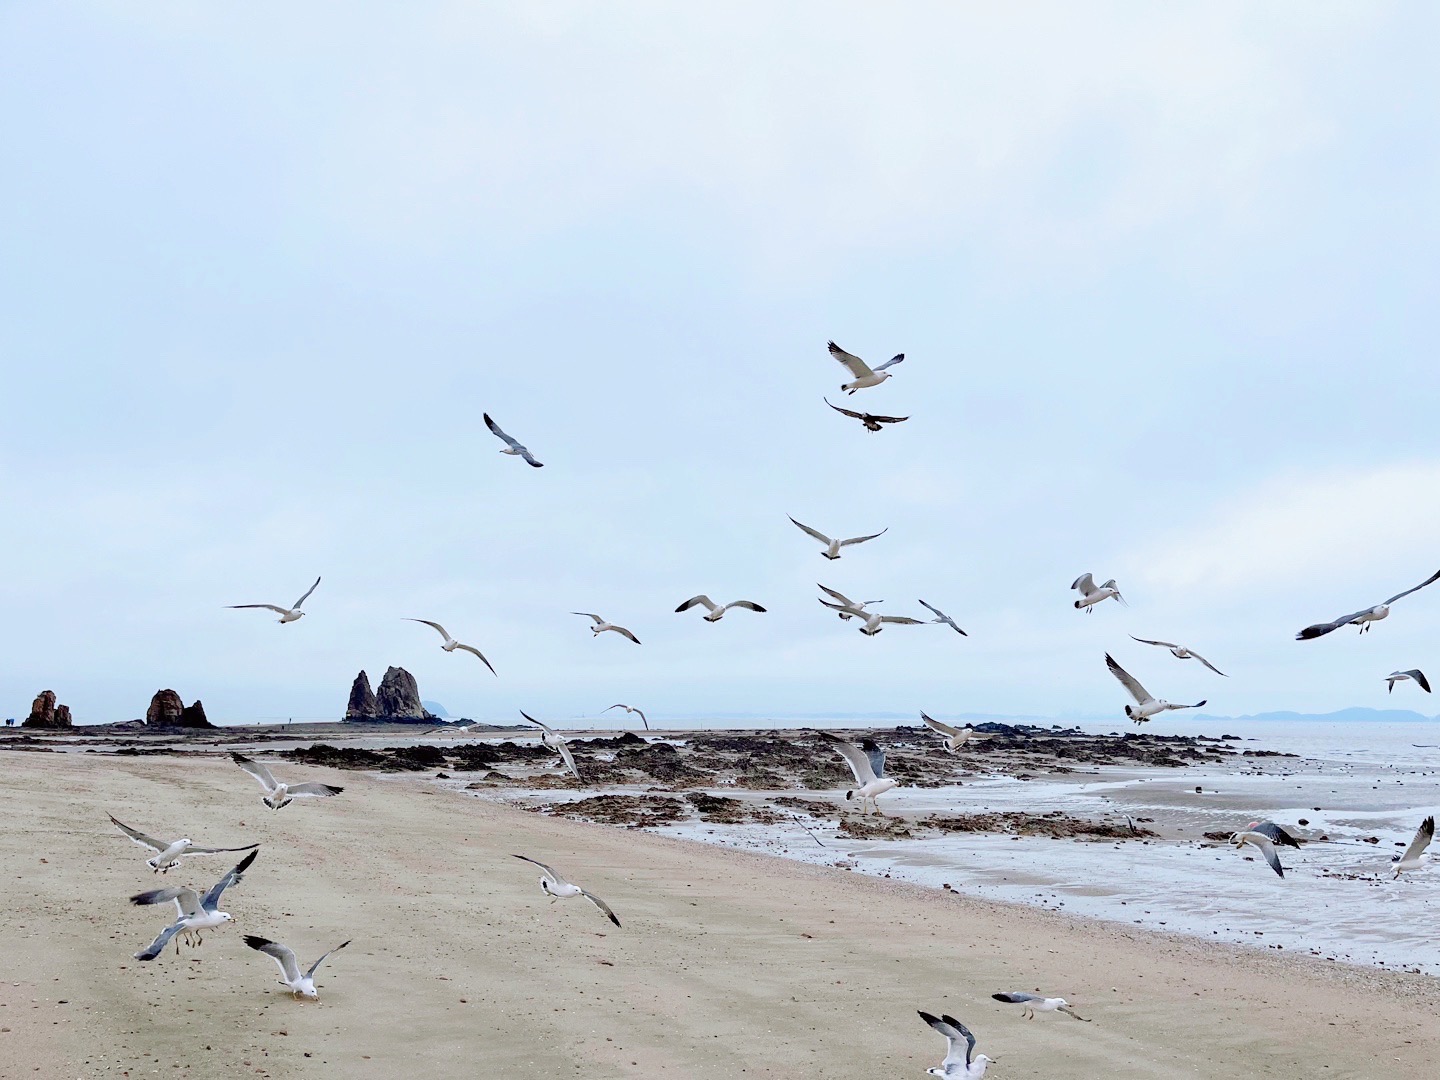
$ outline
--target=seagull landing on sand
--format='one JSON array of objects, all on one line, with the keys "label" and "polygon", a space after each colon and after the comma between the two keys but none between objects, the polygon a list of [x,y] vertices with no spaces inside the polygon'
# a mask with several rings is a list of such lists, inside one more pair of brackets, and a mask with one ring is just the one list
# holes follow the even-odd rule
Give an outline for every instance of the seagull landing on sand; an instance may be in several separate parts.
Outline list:
[{"label": "seagull landing on sand", "polygon": [[1127,672],[1107,653],[1105,659],[1108,668],[1134,698],[1136,702],[1136,706],[1126,705],[1124,710],[1127,717],[1137,724],[1147,722],[1153,716],[1166,711],[1202,707],[1208,702],[1204,699],[1191,705],[1173,704],[1153,696]]},{"label": "seagull landing on sand", "polygon": [[1091,573],[1087,572],[1076,579],[1070,589],[1079,591],[1082,597],[1074,602],[1074,607],[1089,612],[1093,610],[1093,606],[1112,597],[1122,604],[1127,604],[1118,589],[1116,581],[1112,579],[1107,580],[1103,585],[1097,586]]},{"label": "seagull landing on sand", "polygon": [[253,851],[227,873],[202,897],[189,887],[174,887],[144,892],[131,896],[131,903],[137,905],[152,905],[174,900],[179,918],[168,927],[142,952],[134,954],[134,959],[144,961],[154,960],[176,934],[183,933],[197,945],[201,944],[200,931],[232,921],[233,915],[218,910],[218,904],[225,889],[241,880],[243,874],[255,860],[259,851]]},{"label": "seagull landing on sand", "polygon": [[1284,872],[1271,834],[1267,831],[1260,831],[1257,827],[1233,833],[1229,841],[1238,849],[1248,844],[1257,848],[1277,875],[1283,878]]},{"label": "seagull landing on sand", "polygon": [[843,365],[855,377],[854,381],[841,385],[840,389],[853,395],[859,389],[877,386],[891,376],[887,369],[905,360],[905,353],[897,354],[888,361],[873,369],[858,357],[845,351],[831,341],[826,344],[832,357]]},{"label": "seagull landing on sand", "polygon": [[301,609],[304,602],[315,590],[322,579],[318,575],[314,584],[295,602],[292,609],[270,604],[260,604],[228,605],[232,609],[266,609],[281,615],[278,622],[282,624],[298,621],[305,614]]},{"label": "seagull landing on sand", "polygon": [[1396,862],[1394,876],[1397,880],[1402,871],[1419,870],[1426,860],[1424,853],[1433,839],[1435,831],[1435,820],[1432,814],[1422,822],[1410,844]]},{"label": "seagull landing on sand", "polygon": [[246,945],[275,959],[279,965],[282,975],[281,985],[286,986],[296,998],[318,1000],[318,994],[314,982],[315,973],[328,956],[346,947],[350,942],[344,942],[324,954],[305,972],[301,974],[295,953],[287,946],[255,935],[246,935],[243,940]]},{"label": "seagull landing on sand", "polygon": [[602,711],[609,711],[617,708],[624,709],[629,714],[634,714],[640,717],[645,728],[648,732],[648,720],[644,712],[638,708],[623,704],[615,704]]},{"label": "seagull landing on sand", "polygon": [[948,1015],[938,1018],[920,1010],[919,1015],[929,1026],[947,1039],[947,1054],[940,1066],[926,1070],[927,1074],[947,1080],[981,1080],[991,1059],[983,1054],[972,1056],[976,1039],[964,1024]]},{"label": "seagull landing on sand", "polygon": [[249,851],[259,847],[258,843],[232,848],[216,848],[195,845],[188,837],[170,841],[159,840],[132,828],[110,815],[111,822],[139,846],[152,850],[158,854],[145,861],[157,873],[164,873],[181,864],[181,858],[195,855]]},{"label": "seagull landing on sand", "polygon": [[955,623],[953,619],[943,613],[923,600],[918,600],[920,604],[937,617],[930,621],[936,624],[943,624],[948,626],[963,636],[969,635]]},{"label": "seagull landing on sand", "polygon": [[627,628],[608,622],[598,615],[590,613],[572,612],[574,614],[589,618],[593,621],[592,632],[595,637],[606,631],[614,631],[638,645],[642,642]]},{"label": "seagull landing on sand", "polygon": [[541,890],[551,897],[553,902],[559,899],[583,896],[598,908],[615,926],[620,927],[621,923],[611,908],[600,898],[563,878],[550,866],[526,856],[516,854],[512,856],[540,867],[545,872],[540,879]]},{"label": "seagull landing on sand", "polygon": [[966,723],[963,728],[958,728],[934,719],[921,711],[920,715],[923,722],[933,730],[944,737],[943,744],[948,752],[954,753],[962,745],[971,740],[981,740],[991,738],[993,734],[977,732],[971,723]]},{"label": "seagull landing on sand", "polygon": [[1440,571],[1437,572],[1420,584],[1395,595],[1380,604],[1353,613],[1328,623],[1315,624],[1307,627],[1296,635],[1296,640],[1308,640],[1322,636],[1348,624],[1358,625],[1360,634],[1369,630],[1372,623],[1388,617],[1391,605],[1398,600],[1420,590],[1440,579]]},{"label": "seagull landing on sand", "polygon": [[843,547],[856,545],[879,537],[888,531],[888,527],[875,534],[845,539],[837,539],[831,538],[808,526],[790,516],[789,520],[808,535],[826,546],[826,550],[822,552],[822,556],[832,561],[837,560],[841,557],[840,551]]},{"label": "seagull landing on sand", "polygon": [[859,797],[862,815],[866,814],[866,802],[870,803],[876,813],[880,813],[878,806],[878,795],[899,786],[897,780],[884,776],[885,754],[871,739],[863,739],[859,747],[823,731],[820,736],[844,757],[851,770],[858,787],[845,793],[847,802]]},{"label": "seagull landing on sand", "polygon": [[733,601],[724,605],[717,605],[707,596],[702,594],[693,597],[682,603],[675,609],[676,613],[684,612],[697,605],[705,607],[709,612],[703,617],[705,621],[713,623],[717,622],[724,616],[725,612],[733,608],[743,609],[761,613],[767,612],[765,608],[753,602],[746,600]]},{"label": "seagull landing on sand", "polygon": [[1157,640],[1143,639],[1130,635],[1132,639],[1138,642],[1166,648],[1178,659],[1194,659],[1218,675],[1228,677],[1202,656],[1183,646],[1176,644]]},{"label": "seagull landing on sand", "polygon": [[534,467],[543,467],[543,463],[536,460],[527,448],[506,433],[486,414],[482,414],[485,423],[489,430],[507,444],[507,448],[498,452],[504,454],[522,457],[527,463]]},{"label": "seagull landing on sand", "polygon": [[833,405],[826,397],[825,403],[834,410],[846,416],[859,420],[866,429],[872,432],[882,431],[882,425],[889,424],[894,424],[906,421],[909,417],[895,417],[854,411]]},{"label": "seagull landing on sand", "polygon": [[1006,1003],[1023,1005],[1022,1014],[1026,1019],[1034,1019],[1036,1013],[1056,1011],[1065,1013],[1079,1020],[1090,1022],[1075,1012],[1065,998],[1048,998],[1035,994],[1023,992],[993,993],[992,999]]},{"label": "seagull landing on sand", "polygon": [[258,781],[266,793],[262,798],[262,802],[271,809],[278,810],[297,798],[308,797],[328,797],[340,794],[344,788],[322,783],[310,782],[294,785],[280,784],[266,766],[233,751],[231,755],[233,761]]},{"label": "seagull landing on sand", "polygon": [[1427,693],[1431,693],[1431,687],[1424,673],[1418,669],[1410,669],[1403,671],[1395,671],[1386,677],[1387,687],[1387,693],[1393,692],[1394,685],[1397,681],[1408,680],[1413,680]]},{"label": "seagull landing on sand", "polygon": [[429,626],[438,632],[443,638],[442,650],[448,653],[458,650],[468,652],[476,656],[491,670],[493,675],[498,675],[486,657],[477,649],[454,639],[442,625],[432,621],[421,619],[408,618],[404,621],[413,621]]},{"label": "seagull landing on sand", "polygon": [[907,625],[924,625],[924,621],[910,617],[883,615],[876,613],[865,613],[865,624],[859,628],[861,633],[872,637],[883,631],[884,624]]},{"label": "seagull landing on sand", "polygon": [[572,754],[568,747],[567,742],[561,734],[542,722],[532,717],[520,710],[522,717],[542,729],[541,743],[559,755],[565,765],[578,781],[583,782]]},{"label": "seagull landing on sand", "polygon": [[853,617],[868,618],[871,613],[865,611],[866,605],[884,602],[880,600],[858,602],[853,601],[841,593],[817,583],[817,587],[830,596],[835,602],[830,602],[823,599],[818,600],[822,605],[837,612],[840,620],[847,620]]}]

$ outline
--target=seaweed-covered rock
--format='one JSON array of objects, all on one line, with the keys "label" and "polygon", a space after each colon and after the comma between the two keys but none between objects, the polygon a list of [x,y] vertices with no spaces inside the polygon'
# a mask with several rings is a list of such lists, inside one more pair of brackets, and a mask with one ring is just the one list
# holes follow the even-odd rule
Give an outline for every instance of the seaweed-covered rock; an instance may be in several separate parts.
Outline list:
[{"label": "seaweed-covered rock", "polygon": [[685,804],[678,798],[650,795],[601,795],[567,803],[551,804],[543,808],[555,815],[577,817],[597,822],[635,826],[659,825],[684,820],[688,815]]}]

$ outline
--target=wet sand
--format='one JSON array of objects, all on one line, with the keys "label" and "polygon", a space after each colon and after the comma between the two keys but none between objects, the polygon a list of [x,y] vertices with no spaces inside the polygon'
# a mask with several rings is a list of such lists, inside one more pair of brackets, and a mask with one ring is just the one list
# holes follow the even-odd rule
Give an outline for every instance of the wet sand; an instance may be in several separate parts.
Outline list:
[{"label": "wet sand", "polygon": [[[956,1014],[976,1031],[980,1050],[1001,1059],[990,1075],[1051,1080],[1217,1076],[1431,1077],[1440,1054],[1440,1030],[1422,1020],[1440,1008],[1440,981],[1238,949],[982,901],[827,868],[529,813],[440,790],[426,781],[275,763],[279,775],[344,785],[344,795],[267,811],[253,782],[222,757],[187,760],[5,752],[6,826],[0,838],[9,909],[0,938],[0,1075],[53,1077],[193,1075],[305,1076],[831,1078],[920,1075],[943,1056],[943,1043],[915,1017],[915,1009]],[[165,909],[130,907],[124,897],[159,883],[209,885],[229,866],[230,855],[198,858],[159,880],[143,865],[145,854],[108,825],[106,812],[154,834],[183,830],[203,843],[263,842],[259,860],[222,906],[237,918],[198,948],[142,965],[131,958],[166,922]],[[321,1003],[296,1004],[278,985],[274,962],[242,946],[244,932],[291,943],[304,963],[348,937],[354,942],[320,970]],[[515,851],[548,861],[610,901],[625,925],[617,930],[583,899],[550,904]],[[1092,1023],[1048,1015],[1030,1023],[988,997],[994,990],[1038,989],[1067,996]]]}]

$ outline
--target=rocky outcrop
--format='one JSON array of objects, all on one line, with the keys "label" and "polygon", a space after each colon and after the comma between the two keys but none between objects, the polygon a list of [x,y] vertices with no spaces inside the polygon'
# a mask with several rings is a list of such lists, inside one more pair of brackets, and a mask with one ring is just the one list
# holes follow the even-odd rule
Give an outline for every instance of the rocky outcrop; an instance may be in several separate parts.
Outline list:
[{"label": "rocky outcrop", "polygon": [[362,669],[353,682],[344,718],[347,721],[374,721],[378,716],[378,706],[376,697],[372,689],[366,672]]},{"label": "rocky outcrop", "polygon": [[187,707],[178,693],[172,689],[161,689],[154,694],[146,713],[145,722],[147,726],[191,728],[210,728],[214,726],[207,719],[201,702],[197,700],[193,705]]},{"label": "rocky outcrop", "polygon": [[437,719],[425,710],[421,703],[417,683],[413,676],[403,668],[391,666],[387,668],[376,695],[377,719],[388,722],[432,722]]},{"label": "rocky outcrop", "polygon": [[30,713],[21,726],[36,728],[56,728],[73,726],[69,706],[57,705],[55,692],[46,689],[34,699]]},{"label": "rocky outcrop", "polygon": [[182,710],[180,721],[180,726],[188,728],[210,728],[214,726],[208,721],[201,701],[197,699],[196,701]]}]

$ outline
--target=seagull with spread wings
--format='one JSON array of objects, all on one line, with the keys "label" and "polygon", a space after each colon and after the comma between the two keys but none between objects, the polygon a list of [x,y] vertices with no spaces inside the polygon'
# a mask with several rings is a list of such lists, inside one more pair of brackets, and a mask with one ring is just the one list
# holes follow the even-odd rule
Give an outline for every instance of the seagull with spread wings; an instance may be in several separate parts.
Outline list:
[{"label": "seagull with spread wings", "polygon": [[615,704],[602,711],[610,711],[617,708],[624,709],[627,714],[634,714],[640,717],[645,728],[648,732],[648,720],[645,713],[639,708],[624,704]]},{"label": "seagull with spread wings", "polygon": [[906,421],[909,417],[897,417],[859,412],[833,405],[825,398],[825,403],[834,410],[848,417],[859,420],[866,429],[872,432],[880,432],[884,424],[895,424]]},{"label": "seagull with spread wings", "polygon": [[1433,814],[1424,819],[1406,850],[1396,861],[1394,878],[1398,879],[1402,871],[1418,870],[1427,860],[1425,852],[1433,839],[1435,831],[1435,820]]},{"label": "seagull with spread wings", "polygon": [[560,733],[543,722],[532,717],[520,710],[521,715],[529,722],[538,726],[542,731],[541,741],[543,745],[557,753],[560,757],[564,765],[575,777],[579,781],[583,782],[572,754],[565,739]]},{"label": "seagull with spread wings", "polygon": [[822,556],[832,561],[842,558],[840,552],[843,547],[856,545],[877,538],[888,531],[888,527],[877,533],[858,537],[845,539],[831,538],[789,516],[789,520],[804,532],[825,546]]},{"label": "seagull with spread wings", "polygon": [[884,775],[885,753],[872,739],[863,739],[859,747],[826,732],[822,732],[820,737],[841,754],[849,766],[858,786],[845,794],[847,802],[859,798],[862,816],[866,813],[866,803],[870,804],[878,815],[878,796],[898,786],[898,781]]},{"label": "seagull with spread wings", "polygon": [[258,854],[258,850],[252,852],[226,874],[202,896],[191,887],[174,887],[143,892],[131,897],[131,903],[137,905],[151,905],[174,901],[178,912],[178,919],[169,926],[142,952],[133,955],[136,960],[149,961],[158,957],[171,939],[182,933],[197,946],[201,943],[201,931],[232,921],[233,916],[218,909],[220,898],[226,888],[239,882]]},{"label": "seagull with spread wings", "polygon": [[831,341],[826,344],[831,356],[845,367],[855,379],[851,382],[841,385],[840,390],[853,394],[860,389],[877,386],[892,376],[886,369],[902,362],[906,358],[904,353],[897,354],[888,361],[872,369],[867,363],[858,357],[845,351]]},{"label": "seagull with spread wings", "polygon": [[931,718],[921,710],[920,714],[922,721],[935,732],[943,736],[943,744],[948,752],[953,753],[968,741],[992,738],[994,734],[978,732],[971,723],[966,723],[962,729]]},{"label": "seagull with spread wings", "polygon": [[543,892],[551,898],[552,903],[560,899],[583,896],[598,908],[617,927],[621,926],[619,919],[605,901],[581,887],[570,882],[560,875],[551,867],[527,856],[516,854],[512,856],[542,868],[544,872],[539,881]]},{"label": "seagull with spread wings", "polygon": [[607,621],[597,614],[577,612],[571,613],[592,619],[593,624],[592,629],[593,636],[598,637],[602,632],[613,631],[638,645],[642,643],[631,631],[624,627]]},{"label": "seagull with spread wings", "polygon": [[1037,1012],[1049,1012],[1054,1011],[1066,1013],[1078,1020],[1089,1022],[1086,1018],[1079,1015],[1064,997],[1050,998],[1037,994],[1025,992],[1009,992],[991,994],[994,1000],[1022,1006],[1022,1016],[1033,1020]]},{"label": "seagull with spread wings", "polygon": [[1176,704],[1155,697],[1127,672],[1107,653],[1105,658],[1108,669],[1135,699],[1135,706],[1126,705],[1124,710],[1127,717],[1137,724],[1146,722],[1155,715],[1167,711],[1202,707],[1208,702],[1204,699],[1192,705]]},{"label": "seagull with spread wings", "polygon": [[303,604],[315,590],[322,579],[318,576],[316,580],[308,590],[289,608],[271,604],[259,604],[227,605],[231,609],[266,609],[281,615],[278,623],[283,624],[297,621],[306,613],[301,610]]},{"label": "seagull with spread wings", "polygon": [[429,626],[438,632],[444,640],[441,648],[448,653],[458,650],[468,652],[476,656],[498,677],[498,674],[485,656],[475,647],[462,643],[454,639],[443,626],[430,620],[408,618],[404,621],[413,621]]},{"label": "seagull with spread wings", "polygon": [[1395,671],[1386,677],[1387,687],[1387,693],[1393,692],[1394,684],[1399,681],[1413,680],[1427,693],[1431,693],[1431,687],[1423,671],[1415,668],[1402,671]]},{"label": "seagull with spread wings", "polygon": [[235,763],[259,782],[265,793],[262,797],[262,803],[273,810],[277,810],[287,805],[296,798],[337,796],[344,788],[317,782],[311,782],[289,785],[278,782],[266,765],[232,751],[231,756]]},{"label": "seagull with spread wings", "polygon": [[1248,844],[1260,851],[1266,861],[1279,877],[1284,878],[1284,871],[1280,862],[1273,835],[1269,830],[1263,830],[1257,827],[1252,827],[1232,834],[1230,841],[1238,850]]},{"label": "seagull with spread wings", "polygon": [[1080,592],[1081,596],[1074,603],[1075,609],[1082,609],[1089,613],[1093,610],[1094,605],[1112,597],[1122,604],[1128,606],[1119,591],[1115,579],[1109,579],[1102,585],[1097,586],[1091,573],[1085,572],[1072,583],[1071,589]]},{"label": "seagull with spread wings", "polygon": [[281,984],[287,987],[295,998],[318,1000],[318,993],[314,981],[314,975],[326,958],[350,944],[348,940],[323,954],[309,969],[302,974],[295,954],[290,948],[282,944],[254,935],[247,935],[242,939],[248,947],[269,956],[278,963],[282,974]]},{"label": "seagull with spread wings", "polygon": [[859,628],[861,633],[872,637],[883,631],[884,624],[905,625],[924,625],[924,620],[901,616],[882,615],[878,613],[865,613],[865,624]]},{"label": "seagull with spread wings", "polygon": [[754,602],[746,600],[733,601],[723,605],[718,605],[710,599],[707,595],[701,594],[688,599],[675,609],[675,613],[681,613],[695,606],[704,606],[708,612],[703,617],[705,621],[713,623],[720,621],[726,612],[732,608],[748,610],[760,613],[765,613],[767,609]]},{"label": "seagull with spread wings", "polygon": [[856,602],[839,592],[817,583],[817,587],[830,596],[835,602],[819,599],[822,605],[837,612],[840,620],[848,620],[853,617],[868,618],[871,613],[865,610],[866,605],[884,602],[879,600]]},{"label": "seagull with spread wings", "polygon": [[937,617],[930,621],[935,624],[942,624],[947,625],[958,633],[963,636],[969,635],[955,623],[953,619],[936,608],[922,600],[918,601],[921,605],[931,612]]},{"label": "seagull with spread wings", "polygon": [[965,1025],[947,1014],[939,1018],[920,1010],[918,1015],[934,1030],[947,1039],[947,1054],[940,1066],[926,1070],[927,1074],[947,1080],[981,1080],[989,1063],[994,1060],[983,1054],[973,1055],[976,1039]]},{"label": "seagull with spread wings", "polygon": [[156,873],[165,873],[181,864],[182,857],[205,854],[228,853],[253,850],[260,845],[255,844],[231,848],[197,846],[188,838],[182,838],[171,841],[157,839],[124,824],[109,814],[112,823],[139,846],[156,852],[155,856],[145,861]]},{"label": "seagull with spread wings", "polygon": [[1160,647],[1168,648],[1175,657],[1181,659],[1195,659],[1213,672],[1224,677],[1228,677],[1202,656],[1187,647],[1172,643],[1157,640],[1143,639],[1130,635],[1134,641]]},{"label": "seagull with spread wings", "polygon": [[487,414],[482,414],[485,423],[491,432],[507,444],[507,448],[498,452],[504,454],[521,457],[529,464],[534,467],[543,467],[543,463],[536,460],[527,448],[505,432]]},{"label": "seagull with spread wings", "polygon": [[1368,631],[1373,623],[1388,617],[1391,605],[1400,599],[1422,589],[1440,579],[1440,570],[1418,585],[1396,594],[1381,603],[1344,616],[1331,622],[1315,624],[1305,628],[1296,635],[1296,640],[1309,640],[1323,636],[1345,625],[1358,625],[1360,634]]}]

